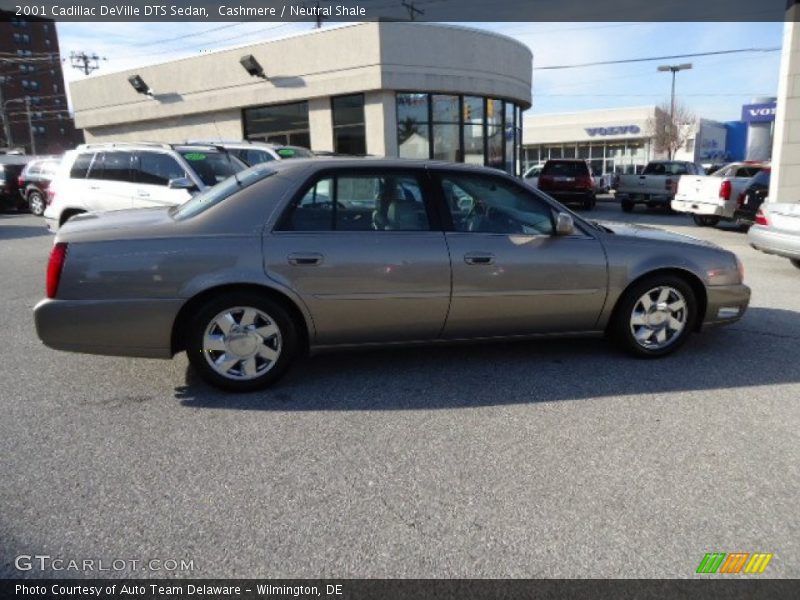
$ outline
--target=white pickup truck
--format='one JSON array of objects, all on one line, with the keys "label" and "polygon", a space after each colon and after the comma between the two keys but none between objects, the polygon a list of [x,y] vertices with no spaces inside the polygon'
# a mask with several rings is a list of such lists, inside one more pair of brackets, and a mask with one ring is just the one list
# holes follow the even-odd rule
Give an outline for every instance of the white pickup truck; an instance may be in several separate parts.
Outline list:
[{"label": "white pickup truck", "polygon": [[641,174],[621,175],[615,197],[620,200],[622,211],[631,213],[636,203],[642,203],[651,208],[658,206],[668,208],[677,188],[679,178],[683,175],[704,175],[705,172],[701,166],[692,162],[669,160],[656,160],[648,163]]},{"label": "white pickup truck", "polygon": [[696,224],[700,226],[714,226],[721,220],[733,220],[740,196],[745,190],[750,179],[769,164],[760,162],[739,162],[729,164],[706,176],[681,176],[677,191],[671,205],[672,209],[679,212],[692,214]]}]

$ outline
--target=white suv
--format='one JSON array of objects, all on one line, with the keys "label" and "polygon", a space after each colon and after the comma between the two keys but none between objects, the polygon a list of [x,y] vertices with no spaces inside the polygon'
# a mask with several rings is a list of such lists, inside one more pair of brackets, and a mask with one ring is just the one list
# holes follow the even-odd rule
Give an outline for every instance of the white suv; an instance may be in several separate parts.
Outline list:
[{"label": "white suv", "polygon": [[207,188],[246,168],[245,164],[221,148],[215,146],[138,143],[100,143],[79,145],[75,150],[67,152],[48,189],[47,206],[44,215],[48,229],[54,232],[72,217],[80,213],[150,207],[179,205],[191,198],[193,192]]}]

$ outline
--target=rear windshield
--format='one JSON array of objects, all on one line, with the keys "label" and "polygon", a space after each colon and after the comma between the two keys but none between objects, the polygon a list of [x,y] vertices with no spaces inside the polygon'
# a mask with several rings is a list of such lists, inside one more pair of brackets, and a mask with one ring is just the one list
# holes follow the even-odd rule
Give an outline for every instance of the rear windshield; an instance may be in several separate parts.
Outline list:
[{"label": "rear windshield", "polygon": [[646,167],[643,172],[644,175],[683,175],[689,173],[686,163],[680,162],[661,162],[659,163],[649,163]]},{"label": "rear windshield", "polygon": [[191,149],[179,151],[181,155],[201,180],[207,186],[213,186],[223,181],[234,174],[246,169],[246,165],[234,157],[227,153],[214,151],[208,151]]},{"label": "rear windshield", "polygon": [[548,161],[541,170],[541,175],[576,177],[585,176],[589,175],[589,170],[586,163],[578,161]]},{"label": "rear windshield", "polygon": [[202,213],[223,201],[237,192],[250,186],[276,173],[265,164],[260,164],[239,173],[234,177],[230,177],[218,185],[208,188],[202,192],[193,196],[189,201],[172,209],[172,215],[177,220],[187,219]]}]

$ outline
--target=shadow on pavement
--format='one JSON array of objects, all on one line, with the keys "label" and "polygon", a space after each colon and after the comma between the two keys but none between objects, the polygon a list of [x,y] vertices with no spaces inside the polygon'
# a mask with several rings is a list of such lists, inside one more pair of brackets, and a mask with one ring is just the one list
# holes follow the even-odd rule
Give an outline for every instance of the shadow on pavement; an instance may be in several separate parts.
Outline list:
[{"label": "shadow on pavement", "polygon": [[186,407],[243,410],[306,411],[419,410],[469,408],[634,395],[738,388],[799,382],[800,375],[795,356],[800,337],[800,315],[792,311],[752,307],[743,320],[735,325],[694,335],[687,345],[674,355],[660,360],[644,360],[627,357],[602,339],[570,339],[398,349],[349,351],[316,356],[297,364],[274,388],[250,394],[227,394],[206,386],[189,368],[185,385],[176,389],[176,397]]},{"label": "shadow on pavement", "polygon": [[4,215],[0,215],[0,241],[4,241],[44,236],[51,235],[46,228],[43,221],[40,227],[25,225],[17,225],[13,224],[13,220],[3,220]]}]

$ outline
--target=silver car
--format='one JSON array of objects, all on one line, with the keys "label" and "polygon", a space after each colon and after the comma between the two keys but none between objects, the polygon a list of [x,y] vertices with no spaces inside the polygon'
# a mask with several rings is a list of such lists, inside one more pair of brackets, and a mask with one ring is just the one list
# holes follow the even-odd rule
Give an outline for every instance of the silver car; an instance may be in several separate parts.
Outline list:
[{"label": "silver car", "polygon": [[298,160],[257,165],[175,207],[78,215],[59,231],[48,267],[47,297],[34,308],[38,336],[52,349],[112,355],[168,358],[183,350],[198,373],[211,384],[233,391],[257,390],[277,380],[301,353],[337,347],[518,337],[568,333],[604,333],[637,357],[661,357],[679,348],[695,330],[740,319],[751,297],[736,256],[709,243],[651,228],[590,222],[577,216],[547,196],[500,172],[480,167],[432,162],[377,159]]},{"label": "silver car", "polygon": [[794,266],[800,269],[800,203],[780,203],[764,202],[757,212],[755,223],[748,231],[749,242],[752,247],[766,253],[788,258]]}]

